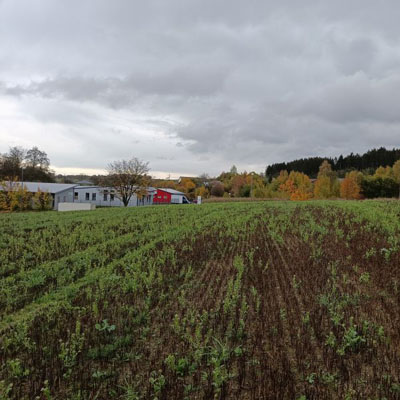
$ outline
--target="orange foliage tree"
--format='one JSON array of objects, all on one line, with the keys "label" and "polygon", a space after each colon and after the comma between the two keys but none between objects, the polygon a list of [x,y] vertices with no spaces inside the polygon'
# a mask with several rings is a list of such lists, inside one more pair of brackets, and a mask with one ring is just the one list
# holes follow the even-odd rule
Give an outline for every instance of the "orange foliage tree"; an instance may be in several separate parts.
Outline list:
[{"label": "orange foliage tree", "polygon": [[239,197],[241,187],[242,188],[247,183],[244,174],[239,174],[241,175],[235,175],[232,179],[231,184],[232,192],[235,197]]},{"label": "orange foliage tree", "polygon": [[348,199],[360,199],[360,193],[361,189],[360,184],[360,173],[356,171],[352,171],[352,172],[346,174],[346,176],[344,179],[341,183],[340,190],[340,194],[341,198]]},{"label": "orange foliage tree", "polygon": [[[312,186],[311,182],[309,178],[306,174],[294,171],[291,171],[284,183],[279,186],[279,191],[286,193],[287,197],[291,200],[307,200],[312,198]],[[282,172],[279,178],[283,180],[286,174]]]}]

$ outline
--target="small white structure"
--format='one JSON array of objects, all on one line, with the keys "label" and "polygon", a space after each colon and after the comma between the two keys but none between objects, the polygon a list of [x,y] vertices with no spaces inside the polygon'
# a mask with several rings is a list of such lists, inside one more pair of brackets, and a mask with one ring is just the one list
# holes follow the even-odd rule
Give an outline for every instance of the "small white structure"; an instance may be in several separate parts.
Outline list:
[{"label": "small white structure", "polygon": [[197,204],[200,205],[201,205],[202,201],[202,197],[201,196],[197,196]]},{"label": "small white structure", "polygon": [[[76,186],[74,189],[74,194],[73,203],[80,203],[93,204],[97,206],[107,207],[116,206],[124,206],[123,202],[116,196],[115,189],[110,187],[90,186]],[[156,192],[156,188],[148,187],[146,195],[140,198],[134,194],[131,198],[128,205],[130,207],[136,206],[151,205],[153,204],[153,199]]]},{"label": "small white structure", "polygon": [[178,191],[173,189],[166,189],[171,195],[171,204],[178,204],[189,203],[189,202],[184,193]]},{"label": "small white structure", "polygon": [[64,203],[59,203],[58,206],[58,211],[62,212],[69,211],[89,211],[97,209],[95,204],[87,203],[88,204],[82,203],[66,202]]},{"label": "small white structure", "polygon": [[159,190],[161,190],[170,194],[171,195],[171,199],[170,203],[173,204],[186,204],[190,203],[185,194],[185,193],[178,191],[174,189],[167,188],[163,188]]}]

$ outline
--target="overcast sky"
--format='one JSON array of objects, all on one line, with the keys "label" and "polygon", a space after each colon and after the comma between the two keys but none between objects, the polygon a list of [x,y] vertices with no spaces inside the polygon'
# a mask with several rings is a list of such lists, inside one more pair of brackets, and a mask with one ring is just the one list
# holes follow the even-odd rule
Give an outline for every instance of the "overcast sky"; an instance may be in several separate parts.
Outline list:
[{"label": "overcast sky", "polygon": [[263,171],[267,164],[315,155],[331,156],[365,151],[376,146],[400,147],[400,2],[396,0],[377,1],[373,0],[280,0],[240,0],[0,0],[0,152],[6,152],[10,146],[38,147],[48,153],[54,170],[63,173],[96,172],[105,168],[110,161],[134,156],[149,162],[154,176],[196,175],[205,172],[214,175],[236,164],[240,170]]}]

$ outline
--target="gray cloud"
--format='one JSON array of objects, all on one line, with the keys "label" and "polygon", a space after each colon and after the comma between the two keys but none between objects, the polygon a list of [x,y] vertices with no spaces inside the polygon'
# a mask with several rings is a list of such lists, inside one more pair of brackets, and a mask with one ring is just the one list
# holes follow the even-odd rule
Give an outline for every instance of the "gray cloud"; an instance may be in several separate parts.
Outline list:
[{"label": "gray cloud", "polygon": [[[0,151],[5,151],[8,144],[40,145],[48,152],[53,163],[59,167],[102,168],[113,159],[135,155],[148,160],[154,170],[175,173],[217,173],[235,163],[241,168],[262,170],[268,163],[306,156],[364,151],[373,146],[399,146],[400,32],[398,21],[400,6],[396,0],[385,1],[385,7],[371,0],[327,1],[305,0],[301,2],[264,0],[228,1],[195,0],[190,2],[153,0],[144,1],[73,0],[61,3],[50,0],[0,0],[0,130]],[[73,147],[74,151],[66,152],[63,143]]]},{"label": "gray cloud", "polygon": [[390,123],[400,123],[400,106],[398,100],[400,89],[400,75],[394,75],[384,79],[378,80],[369,79],[364,73],[358,73],[349,77],[344,77],[329,85],[316,91],[313,97],[300,108],[300,112],[308,112],[324,119],[339,123],[356,122],[360,123],[372,121],[376,121]]}]

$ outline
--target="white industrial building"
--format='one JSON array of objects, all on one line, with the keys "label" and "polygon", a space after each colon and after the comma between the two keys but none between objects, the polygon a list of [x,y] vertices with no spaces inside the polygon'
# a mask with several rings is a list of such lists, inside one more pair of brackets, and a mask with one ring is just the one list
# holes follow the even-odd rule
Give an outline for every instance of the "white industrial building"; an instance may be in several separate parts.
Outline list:
[{"label": "white industrial building", "polygon": [[[48,192],[52,197],[52,207],[57,211],[59,203],[71,203],[75,202],[80,203],[89,203],[98,206],[123,206],[122,201],[118,199],[113,188],[96,186],[81,186],[74,184],[46,183],[39,182],[18,182],[14,185],[22,185],[26,188],[28,192],[35,193],[39,191]],[[134,194],[131,199],[128,206],[132,207],[133,206],[152,205],[156,189],[148,186],[147,190],[147,194],[141,198],[139,198]]]},{"label": "white industrial building", "polygon": [[[97,206],[123,206],[123,202],[118,198],[115,193],[115,189],[110,187],[90,186],[75,186],[74,191],[74,197],[73,201],[79,203],[89,203],[94,204]],[[152,205],[156,189],[151,187],[146,188],[147,194],[140,198],[135,194],[133,194],[129,202],[128,206],[135,206]]]},{"label": "white industrial building", "polygon": [[58,209],[58,204],[62,202],[72,202],[73,200],[74,194],[73,190],[76,185],[74,184],[47,183],[41,182],[17,182],[12,184],[14,185],[23,186],[28,192],[32,193],[36,193],[40,191],[49,193],[52,197],[52,206],[54,209]]}]

